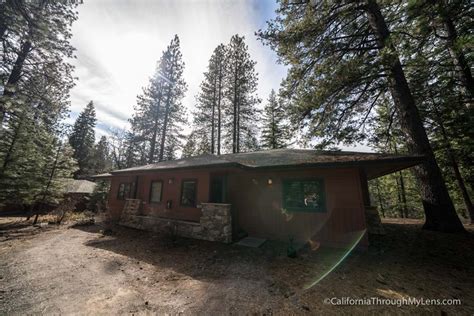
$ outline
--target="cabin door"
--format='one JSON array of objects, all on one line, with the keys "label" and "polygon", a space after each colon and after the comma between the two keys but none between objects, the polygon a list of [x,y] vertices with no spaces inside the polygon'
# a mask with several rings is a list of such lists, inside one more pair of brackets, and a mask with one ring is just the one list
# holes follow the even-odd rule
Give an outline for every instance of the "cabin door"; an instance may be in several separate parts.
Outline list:
[{"label": "cabin door", "polygon": [[225,203],[226,198],[225,194],[226,190],[226,180],[225,176],[211,176],[210,187],[210,202],[213,203]]}]

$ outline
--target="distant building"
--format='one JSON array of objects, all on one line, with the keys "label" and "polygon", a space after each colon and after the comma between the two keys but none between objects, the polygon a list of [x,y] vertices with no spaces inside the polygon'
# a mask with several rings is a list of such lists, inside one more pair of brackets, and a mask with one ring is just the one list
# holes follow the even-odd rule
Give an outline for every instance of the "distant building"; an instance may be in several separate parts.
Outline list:
[{"label": "distant building", "polygon": [[89,200],[94,191],[96,183],[86,180],[64,179],[64,195],[65,199],[72,200],[76,201],[75,208],[76,211],[83,211],[87,209]]}]

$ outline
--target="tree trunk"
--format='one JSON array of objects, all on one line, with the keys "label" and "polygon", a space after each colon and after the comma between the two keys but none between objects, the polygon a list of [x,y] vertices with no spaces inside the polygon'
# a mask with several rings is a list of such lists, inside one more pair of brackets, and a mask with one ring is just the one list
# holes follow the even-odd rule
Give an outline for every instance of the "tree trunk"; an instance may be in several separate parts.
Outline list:
[{"label": "tree trunk", "polygon": [[[396,183],[397,187],[397,196],[399,207],[399,212],[400,218],[404,218],[404,213],[402,199],[401,188],[399,180],[399,178],[395,178]],[[401,204],[401,208],[400,206]]]},{"label": "tree trunk", "polygon": [[237,125],[236,123],[237,130],[236,134],[237,140],[237,153],[240,153],[240,118],[240,99],[239,102],[237,104]]},{"label": "tree trunk", "polygon": [[220,78],[219,81],[219,86],[218,103],[217,107],[218,111],[218,122],[217,141],[217,154],[220,155],[221,153],[221,111],[222,87],[222,78]]},{"label": "tree trunk", "polygon": [[2,169],[0,171],[0,177],[4,175],[9,163],[15,146],[18,139],[18,135],[20,131],[21,127],[22,129],[23,120],[24,119],[20,118],[20,121],[15,129],[10,146],[9,146],[7,151],[5,154],[4,160],[2,165]]},{"label": "tree trunk", "polygon": [[232,130],[233,136],[233,153],[237,153],[237,68],[235,69],[234,78],[234,89],[233,108],[233,132]]},{"label": "tree trunk", "polygon": [[446,153],[450,164],[453,171],[460,190],[462,194],[465,205],[468,211],[471,223],[474,223],[474,207],[469,195],[462,176],[460,172],[456,157],[454,151],[451,146],[448,136],[441,118],[439,113],[436,112],[438,120],[438,124],[440,127],[441,132],[446,148]]},{"label": "tree trunk", "polygon": [[34,222],[33,220],[33,225],[36,225],[38,221],[39,216],[39,212],[38,211],[35,215]]},{"label": "tree trunk", "polygon": [[30,41],[26,39],[26,41],[22,43],[21,47],[14,65],[8,79],[6,84],[7,88],[4,92],[4,95],[13,95],[12,91],[7,87],[17,84],[21,77],[23,67],[25,59],[26,59],[31,49],[32,45]]},{"label": "tree trunk", "polygon": [[402,204],[402,210],[405,218],[408,218],[408,211],[407,204],[406,193],[405,184],[402,172],[400,170],[399,173],[399,177],[401,194]]},{"label": "tree trunk", "polygon": [[35,212],[35,218],[33,224],[34,225],[37,223],[38,219],[40,213],[40,209],[42,209],[46,201],[47,195],[48,197],[48,192],[55,174],[57,167],[58,162],[62,149],[62,145],[59,145],[55,156],[55,159],[52,166],[51,171],[48,178],[48,182],[47,183],[42,197],[41,202],[39,205],[39,209]]},{"label": "tree trunk", "polygon": [[461,174],[459,168],[457,161],[452,150],[448,144],[447,153],[448,157],[452,168],[453,169],[458,186],[462,194],[464,202],[469,214],[471,223],[474,224],[474,207],[469,195],[463,179]]},{"label": "tree trunk", "polygon": [[27,220],[28,222],[33,215],[34,205],[33,201],[29,207],[26,218],[26,222]]},{"label": "tree trunk", "polygon": [[458,35],[453,21],[450,17],[444,4],[442,0],[435,0],[438,7],[438,12],[443,22],[445,29],[447,33],[446,42],[449,52],[453,61],[459,78],[468,93],[469,93],[471,102],[474,97],[474,82],[470,68],[466,58],[462,50],[457,47]]},{"label": "tree trunk", "polygon": [[8,98],[12,97],[15,93],[15,87],[21,78],[24,62],[28,55],[31,50],[32,45],[30,41],[26,40],[21,46],[20,51],[17,56],[16,60],[6,83],[3,94],[1,98],[0,107],[0,127],[2,126],[4,118],[6,113],[6,109],[5,105]]},{"label": "tree trunk", "polygon": [[59,219],[58,219],[56,223],[59,225],[61,224],[65,217],[67,213],[67,210],[64,210],[61,215]]},{"label": "tree trunk", "polygon": [[150,150],[148,159],[148,163],[153,163],[154,161],[156,146],[156,139],[158,131],[158,124],[160,111],[161,99],[161,92],[159,95],[158,103],[154,120],[153,133],[150,145]]},{"label": "tree trunk", "polygon": [[216,98],[216,82],[214,82],[213,97],[212,109],[211,126],[211,154],[214,154],[215,152],[215,118]]},{"label": "tree trunk", "polygon": [[159,161],[163,161],[164,154],[164,150],[166,138],[167,128],[169,116],[169,111],[171,96],[171,92],[172,94],[171,87],[166,101],[164,121],[163,123],[162,132],[161,138],[160,147]]},{"label": "tree trunk", "polygon": [[382,217],[386,218],[385,217],[385,210],[384,208],[382,199],[380,189],[379,179],[376,179],[376,185],[378,200],[379,200],[380,210],[382,213]]},{"label": "tree trunk", "polygon": [[425,156],[425,162],[415,168],[415,173],[419,182],[426,219],[423,228],[433,230],[447,232],[462,232],[464,228],[455,210],[430,144],[420,116],[406,78],[394,45],[390,41],[390,33],[378,4],[375,0],[368,0],[365,8],[370,25],[376,36],[380,47],[389,51],[391,55],[384,57],[383,61],[386,66],[391,95],[398,112],[402,129],[408,136],[408,144],[411,152]]},{"label": "tree trunk", "polygon": [[4,2],[0,2],[0,40],[2,40],[5,34],[7,29],[6,14],[7,5],[9,5],[10,0],[8,0]]}]

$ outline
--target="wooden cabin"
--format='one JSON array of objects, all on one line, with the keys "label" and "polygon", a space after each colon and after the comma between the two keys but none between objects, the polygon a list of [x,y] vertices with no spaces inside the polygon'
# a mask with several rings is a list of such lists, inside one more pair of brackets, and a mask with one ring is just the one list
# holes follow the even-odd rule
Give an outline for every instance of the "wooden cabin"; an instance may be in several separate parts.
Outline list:
[{"label": "wooden cabin", "polygon": [[281,240],[312,241],[332,246],[346,246],[357,238],[361,246],[367,246],[365,211],[370,205],[367,181],[421,163],[423,157],[354,152],[289,149],[280,149],[245,153],[219,155],[204,155],[114,171],[106,176],[111,182],[108,205],[111,216],[125,225],[142,229],[157,230],[172,226],[182,236],[228,242],[235,241],[244,236]]}]

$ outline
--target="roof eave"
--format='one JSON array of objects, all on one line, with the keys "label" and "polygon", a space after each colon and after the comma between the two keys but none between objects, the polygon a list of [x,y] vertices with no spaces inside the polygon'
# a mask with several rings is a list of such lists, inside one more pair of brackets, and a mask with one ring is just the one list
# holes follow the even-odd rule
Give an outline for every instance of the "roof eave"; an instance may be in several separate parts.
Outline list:
[{"label": "roof eave", "polygon": [[425,157],[421,156],[407,156],[405,157],[386,158],[375,160],[368,160],[346,161],[339,161],[316,163],[287,164],[266,166],[255,166],[243,165],[244,168],[249,169],[257,169],[261,170],[270,169],[289,169],[312,168],[323,168],[346,167],[361,167],[368,166],[391,163],[405,163],[411,165],[403,168],[408,168],[412,166],[417,165],[423,162]]},{"label": "roof eave", "polygon": [[216,164],[187,166],[166,168],[155,168],[131,170],[122,170],[112,171],[110,177],[124,175],[141,174],[151,172],[155,172],[177,170],[202,169],[217,168],[236,168],[248,170],[259,170],[282,169],[320,168],[354,167],[368,167],[386,164],[394,164],[398,163],[402,165],[394,169],[392,168],[386,169],[389,171],[369,177],[371,179],[417,165],[423,162],[425,158],[422,156],[405,156],[403,157],[398,157],[373,160],[341,161],[318,163],[285,164],[280,165],[260,166],[255,166],[247,165],[235,162],[228,162]]},{"label": "roof eave", "polygon": [[112,171],[110,176],[127,175],[140,173],[154,172],[165,171],[176,170],[197,169],[220,168],[232,167],[239,168],[246,167],[238,163],[230,162],[214,164],[205,165],[182,166],[166,168],[151,168],[147,169],[125,170],[127,169]]}]

